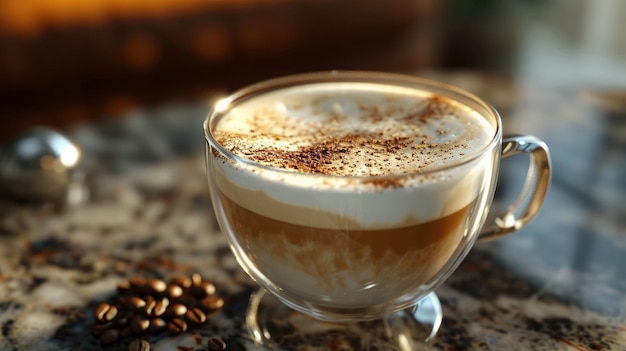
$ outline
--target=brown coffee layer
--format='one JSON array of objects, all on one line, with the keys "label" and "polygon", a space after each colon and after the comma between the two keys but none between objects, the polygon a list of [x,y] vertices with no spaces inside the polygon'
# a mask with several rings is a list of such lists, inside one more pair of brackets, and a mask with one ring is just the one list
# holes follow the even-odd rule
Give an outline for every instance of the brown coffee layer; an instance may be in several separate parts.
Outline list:
[{"label": "brown coffee layer", "polygon": [[328,294],[343,289],[354,291],[374,283],[384,290],[391,289],[395,286],[415,286],[424,283],[435,275],[450,258],[461,241],[463,224],[469,212],[471,205],[444,217],[417,225],[376,230],[351,230],[338,227],[334,229],[316,227],[313,221],[310,226],[298,225],[266,217],[240,206],[221,193],[220,199],[226,215],[233,228],[233,233],[252,261],[256,264],[270,277],[274,276],[284,280],[288,274],[301,274],[291,278],[297,281],[278,283],[298,286],[297,279],[304,279],[303,286],[313,285]]}]

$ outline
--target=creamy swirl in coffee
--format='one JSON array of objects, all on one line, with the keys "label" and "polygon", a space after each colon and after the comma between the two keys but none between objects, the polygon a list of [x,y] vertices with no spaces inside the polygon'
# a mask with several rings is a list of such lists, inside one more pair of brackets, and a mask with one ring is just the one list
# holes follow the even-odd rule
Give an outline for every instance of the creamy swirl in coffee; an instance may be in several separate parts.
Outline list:
[{"label": "creamy swirl in coffee", "polygon": [[483,208],[493,171],[493,153],[481,153],[492,141],[496,130],[479,113],[460,103],[422,90],[372,83],[333,83],[313,84],[276,90],[239,102],[221,116],[210,132],[220,146],[236,157],[226,156],[214,148],[209,156],[210,167],[220,202],[234,237],[251,265],[290,296],[331,308],[361,308],[393,299],[400,299],[428,283],[451,259],[466,237],[466,219],[478,215],[474,208]]}]

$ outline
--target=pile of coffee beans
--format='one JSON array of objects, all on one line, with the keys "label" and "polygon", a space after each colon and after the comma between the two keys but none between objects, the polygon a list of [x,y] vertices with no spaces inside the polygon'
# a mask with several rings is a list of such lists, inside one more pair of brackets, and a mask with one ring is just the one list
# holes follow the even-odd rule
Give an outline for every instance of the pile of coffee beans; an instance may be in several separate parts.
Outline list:
[{"label": "pile of coffee beans", "polygon": [[[224,299],[216,295],[216,286],[210,282],[203,280],[199,274],[194,274],[190,276],[179,276],[172,278],[169,282],[159,279],[147,279],[140,277],[134,277],[118,285],[119,295],[113,303],[102,303],[96,308],[95,315],[96,320],[91,329],[93,335],[99,338],[100,342],[104,344],[109,344],[131,335],[137,337],[167,331],[174,334],[180,334],[206,323],[211,316],[222,309],[224,305]],[[150,344],[145,340],[139,339],[132,342],[129,349],[145,351],[150,350]],[[224,350],[227,346],[219,339],[211,339],[208,346],[212,350]]]}]

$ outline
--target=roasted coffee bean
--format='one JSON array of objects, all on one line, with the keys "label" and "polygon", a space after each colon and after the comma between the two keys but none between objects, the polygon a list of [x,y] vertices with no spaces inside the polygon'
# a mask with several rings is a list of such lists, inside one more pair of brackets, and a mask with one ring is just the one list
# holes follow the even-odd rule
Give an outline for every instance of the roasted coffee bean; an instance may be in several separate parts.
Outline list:
[{"label": "roasted coffee bean", "polygon": [[135,303],[131,300],[136,297],[127,296],[123,296],[118,299],[118,305],[124,310],[132,310],[136,309]]},{"label": "roasted coffee bean", "polygon": [[184,288],[189,288],[192,286],[193,282],[190,277],[176,276],[171,279],[171,283],[181,287]]},{"label": "roasted coffee bean", "polygon": [[221,351],[226,350],[226,343],[222,340],[218,338],[213,338],[209,340],[208,345],[208,349],[211,351]]},{"label": "roasted coffee bean", "polygon": [[168,306],[164,315],[170,318],[183,316],[187,312],[187,308],[185,305],[178,303],[171,305]]},{"label": "roasted coffee bean", "polygon": [[151,315],[157,317],[162,316],[166,312],[169,305],[169,298],[165,297],[161,299],[156,301],[153,309]]},{"label": "roasted coffee bean", "polygon": [[154,293],[159,294],[164,292],[167,288],[167,284],[162,280],[158,279],[149,279],[147,283],[147,285],[153,294]]},{"label": "roasted coffee bean", "polygon": [[156,304],[156,303],[155,299],[151,296],[147,296],[145,300],[145,306],[143,307],[143,311],[147,314],[145,315],[151,315]]},{"label": "roasted coffee bean", "polygon": [[130,343],[129,347],[129,351],[149,351],[150,349],[150,343],[147,341],[143,339],[139,340],[135,340]]},{"label": "roasted coffee bean", "polygon": [[130,335],[131,333],[130,329],[128,328],[120,328],[122,329],[118,329],[120,338],[124,338]]},{"label": "roasted coffee bean", "polygon": [[118,312],[117,306],[104,303],[98,306],[96,310],[96,319],[99,321],[103,322],[107,322],[112,320],[117,316]]},{"label": "roasted coffee bean", "polygon": [[95,336],[99,336],[101,335],[106,331],[110,329],[114,326],[112,322],[109,322],[105,323],[97,323],[92,325],[91,328],[91,333]]},{"label": "roasted coffee bean", "polygon": [[201,301],[200,306],[204,311],[209,312],[213,312],[220,309],[224,306],[224,299],[220,297],[216,296],[210,296],[205,298]]},{"label": "roasted coffee bean", "polygon": [[150,321],[143,316],[139,315],[138,315],[131,319],[130,324],[130,331],[135,334],[141,334],[145,332],[148,328],[150,324]]},{"label": "roasted coffee bean", "polygon": [[135,277],[131,277],[129,280],[130,288],[137,291],[144,289],[144,288],[146,284],[146,279],[142,277],[136,276]]},{"label": "roasted coffee bean", "polygon": [[92,335],[96,336],[100,336],[106,329],[101,326],[101,324],[92,324],[90,328],[90,331]]},{"label": "roasted coffee bean", "polygon": [[174,299],[181,297],[183,294],[183,288],[180,286],[176,284],[169,284],[167,287],[166,291],[166,295],[171,298]]},{"label": "roasted coffee bean", "polygon": [[197,308],[192,308],[187,310],[186,315],[185,313],[186,320],[194,324],[201,324],[205,322],[207,318],[206,315],[201,309]]},{"label": "roasted coffee bean", "polygon": [[142,309],[146,305],[146,301],[136,296],[134,296],[126,300],[126,304],[129,309],[137,309],[135,310]]},{"label": "roasted coffee bean", "polygon": [[104,344],[110,344],[118,340],[119,338],[119,331],[116,329],[108,329],[101,334],[99,338],[100,342]]},{"label": "roasted coffee bean", "polygon": [[202,292],[208,296],[214,295],[216,292],[216,288],[214,284],[208,282],[204,282],[201,284]]},{"label": "roasted coffee bean", "polygon": [[[98,306],[95,312],[97,322],[91,327],[91,331],[94,336],[99,337],[102,343],[112,343],[131,334],[142,335],[148,332],[157,333],[167,329],[173,333],[181,333],[186,332],[190,325],[197,326],[206,322],[209,314],[221,309],[225,303],[224,299],[215,295],[216,291],[215,285],[202,279],[199,273],[195,273],[188,277],[176,276],[168,283],[159,279],[147,279],[140,277],[134,277],[118,285],[119,296],[117,301],[117,305],[104,303]],[[209,349],[214,350],[223,350],[227,347],[221,339],[214,339],[209,342]],[[149,349],[142,346],[141,340],[136,340],[131,346],[138,350]]]},{"label": "roasted coffee bean", "polygon": [[166,329],[167,325],[167,323],[164,319],[160,318],[154,318],[150,320],[150,324],[148,328],[148,331],[153,333],[157,333],[162,331]]},{"label": "roasted coffee bean", "polygon": [[167,327],[170,332],[177,334],[185,332],[187,329],[187,323],[183,320],[179,318],[174,318],[168,323]]},{"label": "roasted coffee bean", "polygon": [[114,321],[114,324],[119,327],[123,327],[128,325],[130,321],[130,320],[133,316],[133,314],[129,312],[124,311],[124,312],[119,313],[117,317]]},{"label": "roasted coffee bean", "polygon": [[216,290],[216,288],[214,284],[207,282],[201,282],[199,285],[195,286],[190,289],[190,293],[196,297],[200,298],[204,298],[211,295],[215,294]]},{"label": "roasted coffee bean", "polygon": [[176,302],[180,304],[191,307],[196,305],[199,302],[197,298],[193,296],[188,294],[185,294],[180,297],[181,298],[176,299]]},{"label": "roasted coffee bean", "polygon": [[130,292],[130,283],[128,282],[122,282],[118,284],[117,289],[119,293],[124,294]]},{"label": "roasted coffee bean", "polygon": [[191,277],[192,285],[195,286],[200,286],[200,285],[202,282],[203,281],[201,275],[197,273],[193,273]]}]

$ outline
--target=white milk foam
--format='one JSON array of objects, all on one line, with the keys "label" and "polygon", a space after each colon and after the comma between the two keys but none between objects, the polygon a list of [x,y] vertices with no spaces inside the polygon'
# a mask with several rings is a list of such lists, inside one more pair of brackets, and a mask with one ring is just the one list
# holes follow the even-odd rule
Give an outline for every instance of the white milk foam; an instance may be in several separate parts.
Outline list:
[{"label": "white milk foam", "polygon": [[[461,167],[438,171],[443,166],[462,162],[482,151],[491,141],[495,133],[494,127],[475,111],[461,104],[421,90],[370,83],[319,83],[274,91],[241,103],[222,117],[211,132],[216,140],[227,150],[236,155],[280,171],[231,162],[221,158],[214,160],[221,174],[216,174],[221,192],[240,205],[265,216],[298,224],[337,228],[337,219],[311,221],[306,212],[313,210],[341,216],[346,221],[340,225],[347,228],[377,229],[416,224],[450,214],[468,205],[482,189],[485,177],[490,177],[492,164],[489,154]],[[378,181],[356,181],[368,176],[409,175],[401,183]],[[302,215],[285,216],[284,210],[298,212],[300,207]]]}]

